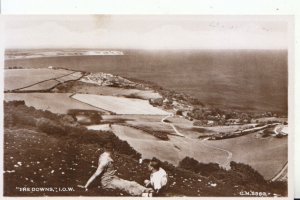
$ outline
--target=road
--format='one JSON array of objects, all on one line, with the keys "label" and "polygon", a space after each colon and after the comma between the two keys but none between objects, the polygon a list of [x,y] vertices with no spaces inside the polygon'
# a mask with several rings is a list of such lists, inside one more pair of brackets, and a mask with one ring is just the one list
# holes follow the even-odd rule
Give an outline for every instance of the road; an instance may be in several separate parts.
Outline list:
[{"label": "road", "polygon": [[274,130],[275,134],[278,135],[280,131],[281,128],[282,130],[282,127],[280,126],[276,126]]},{"label": "road", "polygon": [[[233,154],[231,153],[233,152],[228,151],[228,150],[213,146],[209,144],[205,143],[205,140],[209,139],[207,138],[203,140],[202,139],[201,144],[202,144],[207,147],[210,148],[218,150],[226,153],[227,155],[227,157],[224,163],[220,164],[221,165],[225,167],[228,167]],[[168,125],[172,127],[176,134],[177,135],[194,141],[196,139],[189,138],[184,135],[178,131],[176,127],[171,123],[168,123],[164,121],[169,118],[174,116],[175,115],[171,114],[167,116],[163,118],[162,118],[161,122],[166,125]]]},{"label": "road", "polygon": [[218,147],[212,146],[214,145],[210,145],[204,142],[209,139],[207,138],[203,140],[202,139],[202,144],[205,146],[215,149],[219,150],[226,153],[227,154],[227,158],[225,162],[219,165],[225,166],[225,167],[229,166],[229,163],[233,155],[233,154],[232,152],[225,149],[223,149]]},{"label": "road", "polygon": [[286,175],[283,173],[287,173],[288,163],[288,161],[281,170],[275,177],[270,180],[272,181],[276,181],[278,179],[282,177],[282,175]]},{"label": "road", "polygon": [[174,116],[175,115],[171,114],[167,116],[163,118],[162,118],[161,122],[166,125],[168,125],[172,127],[176,134],[177,135],[181,137],[186,137],[184,135],[179,132],[175,126],[171,123],[169,123],[165,122],[166,119]]}]

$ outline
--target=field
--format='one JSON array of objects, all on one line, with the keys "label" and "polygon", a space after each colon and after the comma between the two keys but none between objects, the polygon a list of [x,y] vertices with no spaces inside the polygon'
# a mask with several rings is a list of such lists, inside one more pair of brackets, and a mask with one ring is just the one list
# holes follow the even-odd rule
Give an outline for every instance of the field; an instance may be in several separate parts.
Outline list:
[{"label": "field", "polygon": [[93,110],[98,111],[105,112],[104,110],[86,104],[75,100],[75,99],[70,98],[71,93],[16,93],[5,93],[4,98],[5,101],[22,100],[24,100],[27,106],[31,106],[37,109],[46,110],[50,111],[54,113],[58,113],[65,114],[71,109]]},{"label": "field", "polygon": [[60,82],[64,82],[68,81],[75,80],[79,79],[82,75],[82,73],[80,72],[75,72],[71,74],[69,74],[69,75],[58,78],[56,80]]},{"label": "field", "polygon": [[[161,123],[161,117],[157,116],[153,116],[151,117],[145,116],[139,119],[137,115],[106,115],[102,117],[106,121],[121,119],[127,124],[132,125],[137,128],[115,125],[113,125],[113,132],[121,139],[126,141],[146,158],[154,156],[167,161],[177,166],[179,160],[180,160],[187,156],[191,157],[203,163],[215,162],[222,165],[227,163],[229,154],[225,151],[232,152],[232,158],[230,160],[243,163],[248,164],[258,171],[267,179],[272,178],[281,168],[287,160],[287,138],[283,138],[279,139],[274,137],[260,138],[262,137],[256,137],[256,133],[253,133],[235,138],[222,140],[201,140],[196,138],[203,134],[208,135],[215,132],[210,129],[206,129],[207,127],[201,128],[197,131],[192,125],[191,123],[185,123],[185,119],[179,118],[168,118],[168,120],[172,121],[179,132],[186,136],[185,138],[169,135],[169,141],[162,141],[150,135],[147,132],[141,131],[145,128],[155,131],[168,131],[171,135],[174,131],[170,126]],[[228,130],[237,130],[229,127]],[[224,149],[224,150],[217,149],[219,148]],[[152,151],[149,149],[155,149]]]},{"label": "field", "polygon": [[[104,121],[105,122],[110,123],[117,122],[120,120],[126,122],[126,124],[132,127],[150,132],[157,132],[159,131],[164,132],[170,134],[175,134],[175,133],[172,127],[166,124],[164,124],[160,121],[164,118],[163,117],[159,115],[103,115],[102,117]],[[205,134],[216,133],[214,132],[203,128],[193,127],[192,122],[183,118],[177,117],[171,117],[167,119],[182,133],[182,134],[191,138],[197,138],[202,135]]]},{"label": "field", "polygon": [[99,108],[102,109],[113,112],[117,114],[134,114],[155,115],[168,115],[169,113],[158,108],[151,106],[147,100],[120,97],[108,96],[104,96],[88,94],[76,94],[72,96],[72,98],[82,102]]},{"label": "field", "polygon": [[57,69],[55,70],[42,68],[44,69],[7,69],[3,72],[5,73],[4,78],[4,89],[5,91],[10,90],[15,90],[21,88],[27,87],[37,83],[43,81],[56,78],[72,73],[72,71],[61,69]]},{"label": "field", "polygon": [[254,133],[248,135],[239,137],[232,139],[228,139],[217,141],[204,141],[208,144],[226,149],[232,152],[233,154],[232,160],[244,163],[251,165],[254,169],[258,170],[267,179],[272,178],[284,165],[287,161],[288,146],[287,145],[287,137],[281,138],[269,137],[265,139],[256,138]]},{"label": "field", "polygon": [[169,135],[170,141],[165,141],[159,140],[153,136],[140,130],[129,127],[117,125],[113,125],[112,128],[113,132],[122,140],[126,141],[137,151],[142,154],[142,158],[149,158],[156,157],[162,160],[167,161],[175,165],[178,165],[179,161],[186,157],[186,156],[193,157],[198,160],[199,156],[201,158],[199,161],[207,163],[212,162],[223,162],[226,157],[223,153],[216,150],[208,148],[199,142],[190,139],[184,138],[180,138],[176,136]]},{"label": "field", "polygon": [[[256,138],[255,133],[231,139],[227,139],[218,141],[205,141],[197,139],[197,137],[204,134],[207,135],[221,131],[234,131],[240,128],[245,128],[249,125],[239,126],[241,125],[210,127],[193,127],[191,122],[185,119],[177,117],[172,117],[167,119],[173,123],[178,130],[189,138],[181,138],[169,135],[170,141],[164,143],[172,143],[174,146],[165,146],[161,150],[166,152],[162,154],[167,155],[171,151],[179,157],[185,157],[182,155],[190,156],[201,162],[214,162],[222,164],[226,161],[227,153],[212,148],[208,148],[202,143],[216,147],[223,148],[233,153],[232,160],[239,162],[246,163],[252,166],[267,178],[270,178],[283,166],[287,159],[287,138],[278,139],[278,138],[269,137],[264,139]],[[156,116],[139,118],[137,115],[116,115],[112,116],[106,115],[102,118],[106,120],[113,119],[117,120],[117,118],[125,120],[127,124],[134,125],[139,128],[145,127],[150,128],[154,131],[160,130],[172,133],[173,131],[170,126],[164,125],[160,122],[161,118],[160,116]],[[134,140],[132,144],[134,148],[136,144],[139,149],[141,145],[137,145],[139,140]],[[172,158],[167,158],[169,162],[176,164],[175,160]],[[142,149],[137,150],[138,152],[145,153],[147,152]],[[140,137],[140,135],[136,135],[131,137],[133,138]],[[130,139],[126,138],[126,139],[130,144]],[[151,155],[155,157],[155,153]],[[276,160],[272,158],[276,156]]]},{"label": "field", "polygon": [[129,89],[116,87],[100,86],[95,84],[83,82],[81,81],[76,81],[78,82],[67,83],[64,85],[58,87],[57,90],[61,92],[74,93],[92,94],[110,96],[121,96],[135,98],[145,99],[147,100],[153,98],[161,98],[161,96],[157,93],[153,91],[149,90]]},{"label": "field", "polygon": [[59,82],[56,80],[47,80],[49,81],[45,81],[40,83],[35,84],[32,86],[21,89],[18,90],[20,91],[42,91],[50,89],[56,86]]},{"label": "field", "polygon": [[156,115],[102,115],[103,123],[120,123],[121,121],[122,125],[124,125],[135,128],[141,130],[148,131],[148,133],[152,133],[160,131],[165,133],[170,134],[174,133],[174,130],[169,126],[165,126],[165,125],[161,123],[162,118],[166,116]]}]

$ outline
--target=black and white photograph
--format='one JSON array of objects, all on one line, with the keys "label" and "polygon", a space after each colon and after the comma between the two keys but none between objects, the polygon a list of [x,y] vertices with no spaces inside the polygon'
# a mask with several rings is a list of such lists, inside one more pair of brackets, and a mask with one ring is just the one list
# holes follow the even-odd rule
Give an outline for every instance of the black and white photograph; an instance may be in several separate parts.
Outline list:
[{"label": "black and white photograph", "polygon": [[289,114],[289,75],[291,67],[289,62],[290,46],[290,25],[294,22],[290,16],[262,15],[107,15],[4,15],[4,42],[3,137],[3,196],[8,197],[81,196],[113,197],[287,197],[289,182],[289,149],[291,133]]}]

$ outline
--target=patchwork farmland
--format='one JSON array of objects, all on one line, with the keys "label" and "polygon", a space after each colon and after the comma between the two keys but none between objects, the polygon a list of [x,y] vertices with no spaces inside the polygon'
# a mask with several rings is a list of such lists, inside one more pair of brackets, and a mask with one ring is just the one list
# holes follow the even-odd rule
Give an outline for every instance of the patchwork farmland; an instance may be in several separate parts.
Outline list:
[{"label": "patchwork farmland", "polygon": [[29,87],[35,84],[49,80],[59,78],[67,75],[73,73],[73,71],[71,71],[63,69],[47,69],[43,68],[41,69],[6,69],[4,72],[4,91],[9,91]]}]

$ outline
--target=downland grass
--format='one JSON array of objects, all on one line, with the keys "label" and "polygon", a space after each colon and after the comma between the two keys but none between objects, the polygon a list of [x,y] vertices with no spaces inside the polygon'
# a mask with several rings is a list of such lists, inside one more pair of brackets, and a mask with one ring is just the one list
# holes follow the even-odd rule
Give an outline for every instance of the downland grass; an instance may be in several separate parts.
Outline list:
[{"label": "downland grass", "polygon": [[[142,164],[138,164],[138,160],[141,156],[126,142],[122,141],[111,132],[101,131],[92,131],[80,126],[75,126],[71,121],[65,121],[65,115],[59,115],[46,111],[38,110],[25,106],[23,102],[10,102],[4,104],[4,196],[79,196],[127,196],[129,195],[121,191],[113,190],[105,190],[100,187],[97,180],[92,184],[87,192],[75,186],[79,184],[84,184],[95,170],[97,165],[98,157],[106,146],[113,146],[114,150],[113,158],[115,162],[114,166],[117,170],[117,175],[122,178],[129,180],[134,180],[141,184],[149,175],[146,161]],[[285,183],[281,182],[269,183],[263,179],[261,175],[247,165],[231,162],[232,169],[227,171],[212,163],[202,164],[190,158],[185,158],[177,167],[166,162],[162,162],[162,165],[169,175],[169,183],[166,192],[161,195],[166,196],[240,196],[240,191],[259,191],[264,192],[269,196],[273,196],[274,193],[285,196],[287,193],[287,187]],[[74,188],[73,192],[19,192],[15,187],[64,187],[67,185]]]}]

